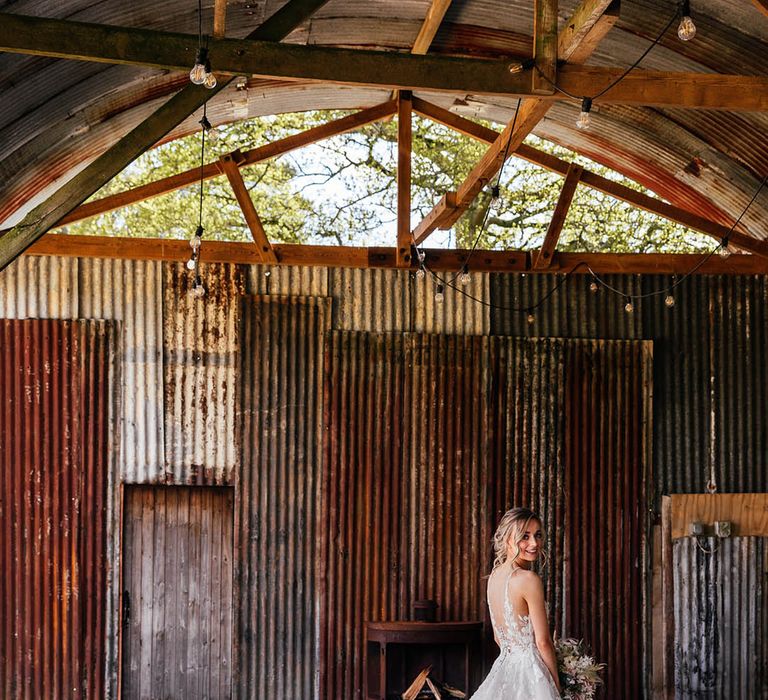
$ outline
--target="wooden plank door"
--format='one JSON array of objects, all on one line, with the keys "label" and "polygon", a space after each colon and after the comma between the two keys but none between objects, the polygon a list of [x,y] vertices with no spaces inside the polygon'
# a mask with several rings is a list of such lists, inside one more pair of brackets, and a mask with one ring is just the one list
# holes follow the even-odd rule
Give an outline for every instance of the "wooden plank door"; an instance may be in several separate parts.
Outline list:
[{"label": "wooden plank door", "polygon": [[152,698],[207,698],[212,700],[231,697],[233,500],[232,490],[228,488],[204,487],[126,486],[124,501],[122,633],[122,696],[125,700]]}]

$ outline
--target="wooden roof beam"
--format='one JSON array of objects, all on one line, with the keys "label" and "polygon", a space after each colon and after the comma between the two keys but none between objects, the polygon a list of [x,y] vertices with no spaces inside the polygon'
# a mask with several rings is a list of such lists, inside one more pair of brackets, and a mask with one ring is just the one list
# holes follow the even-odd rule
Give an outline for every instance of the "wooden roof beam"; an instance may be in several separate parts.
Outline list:
[{"label": "wooden roof beam", "polygon": [[[712,221],[680,207],[673,205],[587,170],[583,170],[579,181],[584,185],[644,210],[708,235],[720,241],[727,235],[731,244],[736,247],[763,256],[768,256],[768,244],[738,231],[731,232],[730,228]],[[475,139],[492,144],[498,136],[497,132],[421,99],[414,98],[413,105],[415,112],[443,124]],[[525,144],[521,144],[515,151],[513,155],[551,171],[566,176],[570,166],[569,162]],[[450,193],[454,199],[438,206],[442,213],[450,212],[455,203],[455,193]],[[438,219],[436,228],[441,228],[442,223]]]},{"label": "wooden roof beam", "polygon": [[214,0],[214,11],[213,34],[213,38],[220,38],[225,37],[227,5],[227,0]]},{"label": "wooden roof beam", "polygon": [[221,157],[220,161],[222,168],[228,179],[251,233],[262,262],[274,264],[278,261],[250,195],[240,171],[240,163],[244,160],[239,150]]},{"label": "wooden roof beam", "polygon": [[583,167],[571,162],[564,182],[551,220],[541,248],[536,255],[533,265],[534,269],[542,270],[551,266],[553,258],[563,227],[566,218],[582,173]]},{"label": "wooden roof beam", "polygon": [[[532,97],[549,102],[563,99],[563,94],[537,95],[531,89],[531,69],[510,75],[508,59],[491,60],[356,49],[298,45],[254,40],[210,39],[211,63],[222,85],[227,75],[253,75],[290,80],[307,80],[392,89],[441,91],[451,93]],[[194,59],[198,37],[150,30],[113,27],[0,13],[0,50],[108,63],[145,66],[187,72]],[[602,98],[599,102],[758,111],[768,111],[768,75],[745,76],[676,72],[634,71]],[[570,56],[570,64],[584,59],[615,21],[615,14],[610,7],[587,31],[573,19],[559,32],[558,57]],[[564,65],[558,69],[558,82],[575,94],[591,94],[614,79],[622,69],[595,66],[579,67]],[[584,0],[587,9],[576,10],[585,22],[594,20],[595,8],[604,7],[610,0]]]},{"label": "wooden roof beam", "polygon": [[[282,155],[291,151],[335,135],[347,132],[394,114],[397,109],[397,103],[393,100],[352,114],[347,116],[244,152],[241,166],[249,165]],[[89,218],[193,184],[201,178],[201,169],[196,167],[186,171],[143,185],[81,205],[60,220],[57,225],[65,225]],[[202,170],[203,180],[222,175],[221,161],[215,161],[205,165]]]},{"label": "wooden roof beam", "polygon": [[427,53],[451,4],[452,0],[432,0],[431,4],[412,47],[411,54],[422,55]]},{"label": "wooden roof beam", "polygon": [[410,227],[411,205],[411,166],[412,144],[412,97],[410,92],[401,91],[398,98],[398,150],[397,173],[397,263],[398,267],[409,267],[411,263],[411,244],[412,240]]},{"label": "wooden roof beam", "polygon": [[[441,221],[441,228],[450,228],[466,210],[477,195],[499,170],[507,156],[514,152],[550,108],[549,102],[539,99],[531,99],[522,103],[515,117],[498,136],[458,189],[456,197],[457,205],[451,212],[441,211],[435,218],[428,215],[414,231],[414,239],[418,245],[435,230],[436,224],[427,225],[427,221]],[[579,62],[584,61],[618,19],[619,0],[583,0],[566,23],[559,36],[558,45],[558,56]],[[436,207],[445,206],[442,200]]]},{"label": "wooden roof beam", "polygon": [[534,35],[533,40],[535,68],[532,72],[531,88],[533,93],[549,95],[553,94],[557,75],[558,45],[558,0],[534,0]]},{"label": "wooden roof beam", "polygon": [[[494,251],[476,250],[469,264],[470,270],[480,272],[561,273],[573,270],[578,274],[587,273],[586,264],[599,274],[682,274],[692,269],[703,258],[702,254],[627,254],[559,253],[557,268],[539,271],[532,268],[530,254],[524,251]],[[185,240],[83,236],[50,234],[43,237],[26,252],[31,255],[38,255],[180,261],[189,255],[189,243]],[[396,268],[396,249],[392,247],[312,246],[292,244],[274,244],[274,249],[280,265],[301,265],[351,268]],[[759,256],[734,254],[726,258],[713,255],[695,274],[768,274],[768,259]],[[205,240],[204,255],[207,262],[259,264],[262,260],[253,244]],[[425,249],[427,261],[431,269],[443,271],[459,269],[467,258],[467,250]]]},{"label": "wooden roof beam", "polygon": [[[109,148],[43,202],[32,209],[21,222],[0,236],[0,271],[67,214],[92,195],[145,151],[159,141],[170,131],[225,87],[232,79],[221,79],[213,91],[190,83],[174,95],[152,114]],[[252,39],[278,41],[285,37],[328,1],[326,0],[290,0],[248,36]],[[7,29],[7,19],[13,16],[4,14],[0,29]],[[80,37],[61,37],[76,43]]]}]

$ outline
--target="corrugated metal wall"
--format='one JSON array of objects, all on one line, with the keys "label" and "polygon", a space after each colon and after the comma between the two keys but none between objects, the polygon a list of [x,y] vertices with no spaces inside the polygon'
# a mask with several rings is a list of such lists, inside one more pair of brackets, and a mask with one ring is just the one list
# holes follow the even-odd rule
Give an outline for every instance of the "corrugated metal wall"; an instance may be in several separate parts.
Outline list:
[{"label": "corrugated metal wall", "polygon": [[318,496],[321,477],[321,438],[323,338],[332,318],[330,298],[257,296],[245,298],[242,366],[243,388],[242,420],[243,452],[236,488],[239,494],[236,527],[239,537],[236,570],[236,688],[238,697],[283,700],[317,697],[317,601],[316,564],[318,560]]},{"label": "corrugated metal wall", "polygon": [[332,332],[326,362],[325,423],[327,427],[325,448],[327,468],[324,481],[322,523],[324,579],[321,602],[321,696],[329,698],[363,698],[364,621],[412,619],[411,605],[414,600],[431,599],[439,602],[438,618],[445,620],[478,619],[482,617],[482,576],[489,563],[485,545],[491,536],[487,499],[488,477],[487,440],[488,338],[432,335],[372,334]]},{"label": "corrugated metal wall", "polygon": [[331,333],[326,368],[326,464],[323,516],[325,581],[322,600],[322,697],[363,698],[363,634],[365,621],[412,619],[411,603],[424,598],[438,601],[440,620],[485,619],[483,578],[491,564],[488,542],[499,516],[512,504],[528,504],[540,511],[548,529],[549,567],[545,569],[547,593],[561,634],[583,636],[610,665],[605,697],[635,697],[643,684],[643,658],[647,504],[644,495],[647,453],[644,437],[650,404],[650,348],[639,343],[589,342],[411,334]]},{"label": "corrugated metal wall", "polygon": [[493,422],[493,476],[491,481],[493,512],[491,527],[495,526],[508,508],[514,505],[526,505],[540,514],[545,522],[546,546],[550,559],[543,571],[546,595],[561,630],[563,619],[563,546],[565,534],[564,489],[565,465],[564,461],[565,349],[563,341],[546,339],[534,340],[496,337],[491,345],[493,382],[489,420]]},{"label": "corrugated metal wall", "polygon": [[568,635],[584,639],[607,665],[601,696],[608,698],[639,698],[645,685],[644,664],[648,556],[647,545],[650,510],[645,487],[651,477],[646,446],[646,426],[650,418],[652,344],[648,343],[617,341],[571,342],[567,346],[565,420],[565,481],[566,503],[563,581],[565,593],[564,629]]},{"label": "corrugated metal wall", "polygon": [[[448,289],[442,306],[435,303],[431,284],[403,271],[215,265],[202,268],[210,293],[201,306],[186,297],[187,272],[180,266],[159,262],[23,257],[0,274],[0,317],[97,318],[119,320],[115,345],[121,360],[120,413],[113,416],[120,445],[119,480],[132,483],[233,483],[244,474],[241,431],[247,428],[236,412],[249,401],[261,400],[243,377],[248,358],[237,353],[245,347],[256,369],[262,359],[243,341],[248,325],[240,306],[242,293],[330,297],[333,311],[323,311],[323,321],[305,320],[319,344],[323,328],[376,332],[412,332],[652,340],[654,344],[652,453],[654,509],[662,492],[702,491],[713,465],[720,491],[767,491],[768,485],[768,381],[764,359],[768,338],[768,288],[764,277],[693,277],[678,287],[676,308],[668,310],[660,299],[638,302],[635,314],[626,314],[621,299],[588,291],[588,277],[575,276],[536,312],[536,322],[530,326],[522,315],[471,303]],[[537,460],[548,476],[501,476],[487,509],[491,522],[508,499],[529,498],[554,509],[554,521],[558,520],[559,501],[545,497],[555,465],[564,463],[551,444],[503,443],[500,434],[513,422],[533,437],[556,429],[555,422],[541,431],[524,405],[506,399],[504,423],[499,412],[489,430],[497,454],[517,461]],[[251,665],[244,696],[268,678],[285,694],[306,692],[319,671],[317,609],[312,629],[306,615],[289,619],[288,609],[305,604],[312,584],[299,595],[285,581],[286,597],[275,587],[261,611],[274,610],[291,642],[301,671],[280,666],[275,655]],[[549,340],[546,363],[531,373],[524,351],[493,339],[488,350],[508,359],[490,361],[491,382],[509,382],[525,395],[554,397],[564,390],[550,374],[547,385],[536,384],[563,361],[556,341]],[[471,293],[495,305],[527,305],[552,289],[557,279],[549,276],[473,274]],[[666,287],[672,278],[653,276],[610,276],[609,283],[634,295]],[[314,546],[308,520],[305,537],[285,538],[280,528],[269,535],[288,559],[298,562],[307,546]],[[285,425],[301,425],[320,441],[324,425],[307,403]],[[287,382],[315,382],[323,364],[311,368],[285,367]],[[112,682],[116,664],[114,614],[108,615],[109,677]],[[278,480],[260,485],[262,500],[284,481]],[[114,513],[109,516],[109,543],[116,538]],[[555,579],[547,582],[549,595],[559,596]],[[275,347],[273,361],[287,362]],[[111,543],[111,561],[117,566],[117,551]],[[280,332],[292,343],[288,323]],[[310,433],[290,440],[310,442]],[[435,409],[425,402],[426,420]],[[243,627],[242,640],[252,633]]]},{"label": "corrugated metal wall", "polygon": [[240,343],[241,308],[240,299],[245,290],[243,268],[233,265],[202,265],[199,273],[207,293],[203,299],[195,298],[188,293],[192,277],[182,263],[164,266],[166,278],[164,282],[162,316],[163,325],[166,482],[177,484],[230,484],[239,457],[237,424],[235,418],[239,400],[238,355]]},{"label": "corrugated metal wall", "polygon": [[[719,489],[725,492],[768,491],[768,369],[764,360],[768,339],[768,279],[762,276],[691,276],[675,289],[675,308],[666,308],[662,296],[635,302],[635,313],[626,314],[622,298],[603,292],[589,292],[590,277],[578,274],[561,286],[536,314],[536,322],[530,327],[523,315],[495,308],[491,314],[491,334],[575,338],[645,339],[654,341],[654,384],[653,421],[654,507],[659,511],[661,493],[703,492],[713,458]],[[492,274],[489,294],[495,304],[526,306],[551,291],[556,279],[549,276]],[[611,276],[604,278],[609,284],[629,294],[643,294],[668,288],[676,280],[669,276]]]},{"label": "corrugated metal wall", "polygon": [[[701,538],[701,546],[691,537],[673,541],[675,642],[675,673],[676,697],[721,700],[763,698],[768,696],[768,627],[766,571],[768,551],[768,538],[737,537],[719,541],[714,538]],[[710,555],[702,549],[717,550]]]},{"label": "corrugated metal wall", "polygon": [[3,357],[0,367],[0,523],[0,688],[5,698],[103,698],[104,692],[107,598],[107,510],[109,471],[110,368],[114,329],[110,323],[45,320],[5,320],[0,323]]}]

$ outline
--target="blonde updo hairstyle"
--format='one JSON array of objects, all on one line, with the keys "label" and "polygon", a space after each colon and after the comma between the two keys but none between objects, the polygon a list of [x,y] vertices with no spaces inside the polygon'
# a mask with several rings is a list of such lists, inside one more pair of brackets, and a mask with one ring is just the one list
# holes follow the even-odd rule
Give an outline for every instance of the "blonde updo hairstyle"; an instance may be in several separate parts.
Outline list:
[{"label": "blonde updo hairstyle", "polygon": [[[495,557],[493,565],[493,571],[506,562],[508,557],[508,543],[512,542],[515,546],[513,561],[519,556],[521,549],[520,545],[529,523],[534,520],[542,521],[538,514],[530,509],[523,507],[516,507],[507,511],[501,519],[493,538],[493,544]],[[540,550],[541,559],[546,563],[547,553],[542,544]]]}]

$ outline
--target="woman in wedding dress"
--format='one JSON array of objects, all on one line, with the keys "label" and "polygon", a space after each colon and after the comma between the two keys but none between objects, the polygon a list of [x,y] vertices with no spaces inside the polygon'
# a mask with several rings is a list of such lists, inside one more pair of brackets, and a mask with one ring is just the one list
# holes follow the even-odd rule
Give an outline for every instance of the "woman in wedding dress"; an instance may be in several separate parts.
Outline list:
[{"label": "woman in wedding dress", "polygon": [[538,574],[531,570],[532,563],[544,555],[541,520],[534,512],[526,508],[513,508],[503,516],[494,536],[495,562],[488,581],[488,602],[495,639],[501,650],[487,677],[473,696],[471,700],[557,700],[561,697],[555,650],[549,629],[542,581]]}]

